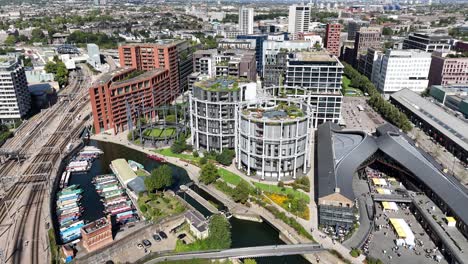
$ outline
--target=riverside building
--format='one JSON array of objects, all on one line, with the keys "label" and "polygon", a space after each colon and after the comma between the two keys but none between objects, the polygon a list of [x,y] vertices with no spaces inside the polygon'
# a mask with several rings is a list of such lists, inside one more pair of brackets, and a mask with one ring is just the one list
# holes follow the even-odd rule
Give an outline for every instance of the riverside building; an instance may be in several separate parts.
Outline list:
[{"label": "riverside building", "polygon": [[247,175],[258,176],[262,179],[275,179],[279,181],[283,178],[296,178],[298,173],[306,173],[308,167],[310,167],[310,144],[313,119],[313,112],[311,106],[299,100],[288,98],[265,97],[252,101],[243,102],[239,104],[236,121],[236,160],[238,168],[246,172]]},{"label": "riverside building", "polygon": [[243,79],[239,79],[231,77],[217,77],[194,83],[189,97],[190,109],[190,122],[192,137],[192,143],[195,149],[203,149],[209,151],[214,150],[220,152],[226,148],[234,149],[235,143],[235,114],[236,106],[242,101],[255,98],[256,83]]}]

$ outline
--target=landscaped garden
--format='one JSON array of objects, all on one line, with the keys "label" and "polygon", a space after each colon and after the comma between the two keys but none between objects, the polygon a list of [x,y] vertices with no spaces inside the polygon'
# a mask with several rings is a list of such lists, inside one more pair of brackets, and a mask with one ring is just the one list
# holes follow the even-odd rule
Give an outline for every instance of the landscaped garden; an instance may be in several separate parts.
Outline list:
[{"label": "landscaped garden", "polygon": [[173,137],[176,133],[176,128],[172,127],[168,127],[164,128],[148,128],[144,130],[143,134],[145,137],[149,137],[157,139],[164,139]]},{"label": "landscaped garden", "polygon": [[140,210],[143,214],[147,220],[157,221],[163,218],[181,213],[185,211],[185,209],[181,202],[175,197],[168,194],[164,192],[160,192],[155,194],[151,193],[140,196],[138,200],[138,205]]},{"label": "landscaped garden", "polygon": [[346,96],[363,96],[363,95],[362,91],[356,88],[351,86],[351,81],[347,76],[343,75],[342,83],[343,93]]}]

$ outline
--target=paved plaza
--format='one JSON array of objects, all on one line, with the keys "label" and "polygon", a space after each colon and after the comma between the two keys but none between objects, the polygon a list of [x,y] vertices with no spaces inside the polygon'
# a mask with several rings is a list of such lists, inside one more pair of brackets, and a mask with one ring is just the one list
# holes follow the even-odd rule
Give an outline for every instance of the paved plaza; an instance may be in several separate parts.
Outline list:
[{"label": "paved plaza", "polygon": [[[376,128],[386,122],[366,103],[367,97],[343,97],[342,117],[346,122],[346,128],[351,129],[357,129],[362,130],[366,132],[371,133],[375,132]],[[357,106],[359,105],[363,107],[364,111],[360,111]]]}]

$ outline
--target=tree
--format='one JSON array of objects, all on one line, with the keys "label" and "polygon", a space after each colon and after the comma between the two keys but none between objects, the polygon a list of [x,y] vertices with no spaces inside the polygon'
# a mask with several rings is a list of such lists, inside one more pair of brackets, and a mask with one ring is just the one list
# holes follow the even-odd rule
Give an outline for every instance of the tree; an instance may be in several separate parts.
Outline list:
[{"label": "tree", "polygon": [[17,41],[17,39],[15,35],[10,35],[4,40],[4,44],[7,46],[11,46],[15,45],[15,44]]},{"label": "tree", "polygon": [[224,216],[217,214],[219,215],[213,215],[210,220],[209,227],[209,234],[207,240],[208,247],[211,249],[225,249],[230,248],[232,242],[231,239],[230,223],[228,221]]},{"label": "tree", "polygon": [[157,190],[166,188],[172,185],[172,172],[171,168],[167,165],[163,165],[151,171],[151,178],[154,178],[154,186]]},{"label": "tree", "polygon": [[187,145],[184,137],[181,136],[179,139],[175,140],[171,146],[171,150],[172,152],[177,154],[181,153],[187,149]]},{"label": "tree", "polygon": [[227,149],[223,149],[223,151],[219,154],[216,155],[216,161],[223,165],[228,166],[232,164],[232,161],[235,155],[235,154],[234,150]]},{"label": "tree", "polygon": [[388,27],[384,27],[382,31],[382,35],[390,36],[393,35],[393,31],[392,29]]},{"label": "tree", "polygon": [[199,178],[202,183],[207,184],[207,185],[212,183],[218,179],[216,178],[219,178],[218,168],[217,170],[216,166],[209,162],[202,166],[200,173],[200,177]]},{"label": "tree", "polygon": [[239,202],[243,204],[246,202],[249,197],[250,190],[250,186],[249,185],[246,181],[243,180],[238,183],[234,190],[233,197],[233,198],[235,202]]},{"label": "tree", "polygon": [[176,121],[176,116],[174,115],[167,115],[165,119],[166,122],[170,122],[175,123]]}]

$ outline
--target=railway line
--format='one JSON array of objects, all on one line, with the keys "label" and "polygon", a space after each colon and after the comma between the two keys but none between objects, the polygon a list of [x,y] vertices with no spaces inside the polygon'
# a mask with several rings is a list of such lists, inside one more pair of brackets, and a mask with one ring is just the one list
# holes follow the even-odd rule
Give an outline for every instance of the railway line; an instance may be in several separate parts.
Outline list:
[{"label": "railway line", "polygon": [[[46,261],[42,256],[47,256],[41,251],[40,246],[45,244],[43,233],[43,222],[49,215],[44,216],[43,209],[44,201],[48,201],[49,192],[59,165],[63,155],[62,151],[72,140],[77,138],[86,124],[86,119],[76,120],[78,113],[85,111],[84,116],[90,107],[86,107],[89,102],[87,93],[85,76],[78,78],[64,93],[68,98],[57,103],[53,110],[46,112],[40,122],[40,126],[36,126],[33,132],[27,135],[24,144],[18,144],[27,149],[32,149],[37,142],[40,129],[49,129],[53,127],[53,133],[42,136],[43,142],[25,163],[25,169],[18,175],[21,175],[17,180],[4,194],[0,207],[0,226],[7,226],[8,232],[0,232],[0,238],[6,239],[5,254],[7,262],[18,263],[41,263]],[[18,166],[16,162],[9,160],[1,168],[4,177]],[[16,201],[26,200],[23,213],[21,204]],[[54,128],[53,124],[58,124]]]}]

